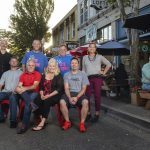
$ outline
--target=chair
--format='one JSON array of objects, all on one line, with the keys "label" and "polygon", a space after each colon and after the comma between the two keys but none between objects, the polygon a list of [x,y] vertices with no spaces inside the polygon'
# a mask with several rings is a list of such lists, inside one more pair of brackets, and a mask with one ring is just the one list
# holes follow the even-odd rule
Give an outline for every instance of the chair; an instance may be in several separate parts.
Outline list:
[{"label": "chair", "polygon": [[5,99],[6,100],[3,100],[0,104],[4,113],[4,117],[7,118],[8,113],[9,109],[9,100]]}]

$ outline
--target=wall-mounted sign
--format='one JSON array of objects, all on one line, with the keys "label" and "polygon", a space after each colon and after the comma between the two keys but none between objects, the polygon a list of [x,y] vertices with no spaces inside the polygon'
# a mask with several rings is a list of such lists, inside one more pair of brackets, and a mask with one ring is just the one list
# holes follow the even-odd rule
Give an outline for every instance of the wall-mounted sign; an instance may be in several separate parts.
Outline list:
[{"label": "wall-mounted sign", "polygon": [[146,40],[141,41],[143,40],[141,40],[139,44],[139,47],[140,51],[145,52],[143,53],[147,53],[150,52],[150,41]]},{"label": "wall-mounted sign", "polygon": [[97,37],[97,29],[96,25],[91,25],[88,29],[87,27],[86,34],[86,41],[87,43],[96,39]]},{"label": "wall-mounted sign", "polygon": [[108,7],[108,2],[105,0],[91,0],[90,5],[92,7],[96,9],[97,10],[101,10]]}]

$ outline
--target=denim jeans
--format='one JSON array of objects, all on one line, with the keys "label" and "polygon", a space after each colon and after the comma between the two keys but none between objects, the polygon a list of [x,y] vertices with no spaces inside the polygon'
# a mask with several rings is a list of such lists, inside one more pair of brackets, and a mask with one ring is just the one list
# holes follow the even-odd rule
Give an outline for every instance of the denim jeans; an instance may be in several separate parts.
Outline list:
[{"label": "denim jeans", "polygon": [[[0,92],[0,102],[1,102],[6,99],[9,100],[10,98],[11,92]],[[0,105],[0,120],[4,119],[4,113],[2,109],[1,104]]]},{"label": "denim jeans", "polygon": [[16,121],[17,111],[17,102],[20,98],[25,102],[25,106],[24,111],[22,123],[27,126],[29,125],[31,111],[30,106],[31,102],[33,102],[33,101],[37,96],[38,94],[35,92],[28,92],[26,91],[19,95],[20,94],[12,94],[10,98],[10,121],[14,121],[14,122]]},{"label": "denim jeans", "polygon": [[144,83],[143,82],[142,89],[145,90],[150,91],[150,84]]}]

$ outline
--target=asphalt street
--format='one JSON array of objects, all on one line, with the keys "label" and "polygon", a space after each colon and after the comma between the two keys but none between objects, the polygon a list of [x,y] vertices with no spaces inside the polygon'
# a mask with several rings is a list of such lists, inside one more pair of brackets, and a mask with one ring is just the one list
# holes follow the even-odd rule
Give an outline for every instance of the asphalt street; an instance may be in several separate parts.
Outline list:
[{"label": "asphalt street", "polygon": [[0,124],[0,150],[150,150],[150,134],[144,131],[134,128],[134,127],[119,121],[113,118],[106,114],[102,114],[100,119],[98,123],[93,124],[89,123],[86,124],[88,128],[87,133],[80,133],[78,130],[78,113],[75,109],[71,110],[71,114],[72,122],[74,123],[72,128],[67,131],[62,131],[58,123],[54,112],[51,113],[48,122],[49,122],[47,126],[44,130],[36,132],[32,131],[29,129],[26,133],[21,135],[17,135],[15,129],[10,129],[8,120],[5,124]]}]

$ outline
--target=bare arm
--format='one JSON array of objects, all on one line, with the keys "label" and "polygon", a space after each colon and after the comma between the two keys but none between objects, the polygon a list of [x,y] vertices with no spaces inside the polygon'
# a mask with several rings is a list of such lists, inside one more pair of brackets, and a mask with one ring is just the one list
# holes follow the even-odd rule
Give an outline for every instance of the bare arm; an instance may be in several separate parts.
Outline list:
[{"label": "bare arm", "polygon": [[77,98],[79,98],[83,95],[85,94],[87,86],[85,85],[83,85],[81,91],[78,93]]},{"label": "bare arm", "polygon": [[0,85],[0,92],[2,89],[3,85]]},{"label": "bare arm", "polygon": [[65,92],[68,98],[71,99],[71,96],[69,88],[69,84],[68,83],[64,83],[64,86]]},{"label": "bare arm", "polygon": [[21,85],[24,83],[20,82],[19,82],[18,86],[17,86],[15,91],[20,94],[26,91],[32,90],[36,89],[39,84],[39,81],[34,81],[33,85],[31,86],[25,87]]},{"label": "bare arm", "polygon": [[35,90],[38,86],[39,85],[39,81],[34,81],[33,85],[26,87],[23,86],[23,88],[27,91],[31,90]]}]

